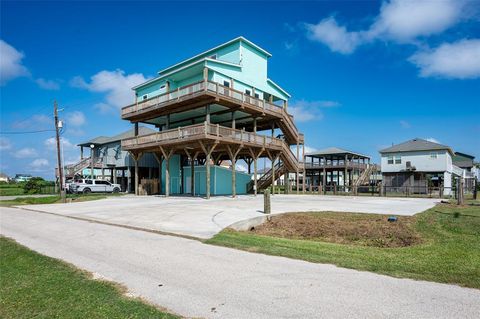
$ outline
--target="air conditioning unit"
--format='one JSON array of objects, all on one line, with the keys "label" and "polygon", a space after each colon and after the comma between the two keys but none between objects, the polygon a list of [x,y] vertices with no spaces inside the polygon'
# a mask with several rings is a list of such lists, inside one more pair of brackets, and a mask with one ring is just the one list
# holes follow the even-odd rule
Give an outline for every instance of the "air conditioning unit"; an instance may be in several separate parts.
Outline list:
[{"label": "air conditioning unit", "polygon": [[413,166],[411,165],[411,161],[406,161],[406,170],[409,171],[414,171],[416,170],[415,166]]}]

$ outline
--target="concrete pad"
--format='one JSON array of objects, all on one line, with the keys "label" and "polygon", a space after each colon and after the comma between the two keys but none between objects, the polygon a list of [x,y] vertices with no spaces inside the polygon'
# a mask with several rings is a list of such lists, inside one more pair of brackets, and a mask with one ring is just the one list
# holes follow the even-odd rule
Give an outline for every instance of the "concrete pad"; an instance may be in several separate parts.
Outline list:
[{"label": "concrete pad", "polygon": [[[114,224],[201,238],[210,238],[226,227],[237,222],[263,215],[263,196],[255,196],[246,195],[235,198],[225,197],[214,197],[209,200],[201,198],[184,197],[132,196],[124,196],[94,201],[62,204],[34,205],[21,206],[22,208]],[[393,198],[357,196],[359,197],[306,195],[273,195],[272,200],[272,213],[276,214],[288,212],[329,211],[405,215],[412,215],[433,207],[440,199]]]}]

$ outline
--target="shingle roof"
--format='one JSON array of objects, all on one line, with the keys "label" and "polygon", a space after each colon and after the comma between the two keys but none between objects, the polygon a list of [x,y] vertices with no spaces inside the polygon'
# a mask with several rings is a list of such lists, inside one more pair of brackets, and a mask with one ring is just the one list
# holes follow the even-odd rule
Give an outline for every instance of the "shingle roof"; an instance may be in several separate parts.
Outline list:
[{"label": "shingle roof", "polygon": [[440,150],[447,150],[453,155],[452,149],[448,146],[436,143],[419,138],[416,138],[411,140],[398,144],[392,146],[381,150],[378,152],[383,153],[405,152],[416,151]]},{"label": "shingle roof", "polygon": [[[77,145],[80,146],[88,146],[91,144],[100,145],[114,142],[134,136],[134,130],[133,128],[129,130],[111,137],[101,136],[96,137],[92,139],[79,144]],[[150,128],[142,126],[139,126],[139,135],[145,135],[153,133],[157,132],[156,131]]]},{"label": "shingle roof", "polygon": [[311,156],[320,157],[328,155],[343,155],[347,154],[348,155],[353,155],[367,158],[371,157],[355,152],[336,147],[330,147],[324,149],[312,152],[311,152],[304,154],[307,156]]}]

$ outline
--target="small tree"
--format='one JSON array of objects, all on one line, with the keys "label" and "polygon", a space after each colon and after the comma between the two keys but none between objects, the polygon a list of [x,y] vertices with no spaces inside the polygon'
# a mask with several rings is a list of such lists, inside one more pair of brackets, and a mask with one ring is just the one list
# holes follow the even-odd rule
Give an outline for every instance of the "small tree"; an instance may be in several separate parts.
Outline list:
[{"label": "small tree", "polygon": [[44,186],[46,182],[43,178],[39,177],[33,177],[25,183],[23,187],[24,189],[24,193],[29,194],[37,194],[41,193],[42,189],[42,186]]}]

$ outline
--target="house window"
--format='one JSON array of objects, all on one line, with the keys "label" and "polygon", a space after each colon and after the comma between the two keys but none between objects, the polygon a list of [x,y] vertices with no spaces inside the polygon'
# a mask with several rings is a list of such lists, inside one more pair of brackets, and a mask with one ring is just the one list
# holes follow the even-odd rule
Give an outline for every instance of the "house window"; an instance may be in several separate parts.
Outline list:
[{"label": "house window", "polygon": [[144,99],[142,100],[146,100],[148,97],[148,96],[146,93],[145,96],[144,94],[142,98]]},{"label": "house window", "polygon": [[257,93],[254,94],[255,98],[259,98],[259,94]]},{"label": "house window", "polygon": [[390,164],[394,164],[394,161],[393,156],[388,156],[387,163]]},{"label": "house window", "polygon": [[439,154],[435,152],[431,152],[433,153],[430,153],[430,158],[433,159],[437,159],[438,155]]},{"label": "house window", "polygon": [[395,164],[401,164],[401,156],[395,156]]},{"label": "house window", "polygon": [[251,91],[249,90],[245,90],[245,94],[249,96],[251,95]]},{"label": "house window", "polygon": [[223,85],[226,87],[230,87],[230,82],[228,81],[223,81]]},{"label": "house window", "polygon": [[160,89],[164,89],[166,86],[167,85],[164,85],[160,86]]},{"label": "house window", "polygon": [[208,58],[216,60],[217,58],[217,54],[215,54],[208,57]]}]

